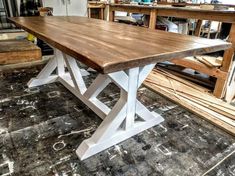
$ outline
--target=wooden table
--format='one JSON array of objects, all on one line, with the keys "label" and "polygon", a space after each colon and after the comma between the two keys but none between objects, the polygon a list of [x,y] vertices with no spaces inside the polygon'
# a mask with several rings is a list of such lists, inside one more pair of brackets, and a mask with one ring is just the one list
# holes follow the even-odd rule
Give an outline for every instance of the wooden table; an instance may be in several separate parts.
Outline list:
[{"label": "wooden table", "polygon": [[[217,79],[214,91],[214,95],[219,98],[223,98],[226,91],[226,98],[229,102],[231,99],[231,97],[235,96],[235,73],[231,77],[230,71],[235,69],[235,62],[233,65],[233,57],[235,49],[235,11],[230,10],[226,11],[214,10],[208,10],[186,7],[175,7],[163,5],[153,6],[136,5],[124,4],[109,4],[109,17],[110,21],[114,21],[115,11],[122,11],[132,13],[140,13],[150,15],[149,28],[155,29],[157,16],[163,16],[183,18],[192,19],[198,19],[197,28],[196,26],[195,35],[198,36],[200,35],[202,20],[207,20],[218,21],[222,22],[231,23],[232,25],[229,36],[229,40],[233,46],[233,50],[229,50],[225,52],[222,67],[218,69],[210,68],[206,67],[201,70],[197,70],[197,67],[187,62],[187,66],[198,71],[208,70],[207,73],[211,73],[209,75],[217,78]],[[227,85],[227,81],[231,83],[231,85]],[[179,63],[182,61],[178,61],[178,65]],[[216,72],[218,74],[213,74]]]},{"label": "wooden table", "polygon": [[235,23],[235,10],[228,10],[224,11],[218,10],[208,10],[195,8],[187,7],[175,7],[164,5],[151,6],[141,5],[120,4],[111,4],[109,5],[110,17],[110,21],[114,21],[114,12],[117,11],[123,11],[131,13],[140,13],[150,15],[150,23],[149,27],[155,29],[156,21],[156,17],[159,16],[175,17],[182,18],[198,19],[202,20],[221,21],[219,22]]},{"label": "wooden table", "polygon": [[88,17],[90,18],[92,17],[91,12],[92,9],[97,9],[101,10],[99,12],[99,18],[103,20],[104,20],[104,10],[106,6],[107,5],[103,2],[95,1],[88,1],[88,8],[87,6],[88,10]]},{"label": "wooden table", "polygon": [[169,2],[158,2],[159,5],[173,5],[178,6],[176,5],[181,6],[202,6],[202,5],[206,6],[210,6],[212,5],[218,7],[233,7],[231,8],[235,7],[235,5],[229,4],[216,4],[212,3],[214,4],[200,3],[177,3],[171,2],[173,3]]},{"label": "wooden table", "polygon": [[[14,23],[56,48],[55,55],[38,75],[37,77],[30,80],[28,84],[29,87],[39,86],[57,81],[61,83],[76,96],[95,112],[103,121],[95,132],[92,137],[83,141],[76,151],[81,160],[85,159],[124,140],[160,123],[164,120],[161,115],[154,112],[150,112],[141,102],[137,100],[137,90],[154,67],[157,62],[168,60],[178,57],[182,57],[229,49],[231,44],[221,41],[217,41],[211,42],[211,40],[160,31],[156,32],[155,30],[142,28],[82,17],[20,17],[9,19]],[[111,81],[120,88],[120,98],[113,108],[109,107],[96,98]],[[87,88],[84,82],[82,73],[77,63],[77,60],[96,70],[99,74],[92,84]],[[57,70],[56,74],[52,74],[55,69]],[[64,71],[67,66],[68,72]],[[137,114],[139,118],[135,118]]]}]

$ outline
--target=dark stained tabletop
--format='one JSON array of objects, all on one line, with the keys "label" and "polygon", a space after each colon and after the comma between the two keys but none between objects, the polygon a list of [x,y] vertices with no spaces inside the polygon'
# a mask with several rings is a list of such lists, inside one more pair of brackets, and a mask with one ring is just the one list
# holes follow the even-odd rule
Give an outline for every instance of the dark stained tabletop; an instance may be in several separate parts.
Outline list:
[{"label": "dark stained tabletop", "polygon": [[99,20],[95,19],[89,19],[85,17],[53,17],[20,17],[10,18],[10,20],[27,31],[67,54],[72,56],[78,60],[102,73],[107,73],[126,69],[135,67],[144,66],[151,63],[155,63],[176,58],[212,52],[229,48],[232,44],[218,40],[211,40],[190,36],[149,29]]}]

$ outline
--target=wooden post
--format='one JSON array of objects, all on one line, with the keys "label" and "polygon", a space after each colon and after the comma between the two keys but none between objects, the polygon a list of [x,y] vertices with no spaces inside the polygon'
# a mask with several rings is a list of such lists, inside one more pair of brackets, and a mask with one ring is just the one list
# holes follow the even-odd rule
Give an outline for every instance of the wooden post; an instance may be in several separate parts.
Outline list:
[{"label": "wooden post", "polygon": [[113,22],[114,20],[115,15],[115,11],[112,11],[114,10],[110,7],[112,6],[109,6],[109,21]]},{"label": "wooden post", "polygon": [[226,72],[227,74],[227,76],[223,78],[217,78],[216,84],[215,87],[213,94],[218,98],[223,98],[225,94],[226,89],[226,85],[228,80],[230,68],[232,64],[232,61],[234,52],[233,48],[229,48],[231,49],[226,50],[223,57],[222,68],[221,66],[220,70]]},{"label": "wooden post", "polygon": [[88,18],[91,18],[91,8],[88,7]]},{"label": "wooden post", "polygon": [[101,15],[101,19],[104,20],[104,8],[101,8],[100,11]]},{"label": "wooden post", "polygon": [[197,22],[196,29],[195,30],[195,34],[194,35],[199,37],[201,32],[202,23],[203,21],[199,19]]},{"label": "wooden post", "polygon": [[155,9],[151,9],[150,15],[149,28],[154,29],[156,28],[157,16],[157,10]]},{"label": "wooden post", "polygon": [[[232,92],[228,92],[225,94],[229,94],[232,96],[231,98],[227,97],[226,99],[229,101],[234,97],[235,93],[235,87],[231,88],[230,86],[229,90],[227,87],[230,85],[227,85],[228,80],[230,76],[231,67],[232,65],[235,48],[235,23],[233,23],[231,27],[230,33],[229,36],[229,42],[231,42],[233,46],[229,49],[225,51],[223,58],[222,67],[219,69],[222,71],[227,72],[227,76],[224,79],[220,78],[217,79],[214,91],[214,95],[219,98],[225,97],[224,96],[226,91],[234,91]],[[232,78],[231,78],[229,79],[234,79]]]},{"label": "wooden post", "polygon": [[226,69],[228,68],[230,72],[230,75],[228,75],[228,83],[226,88],[227,88],[226,92],[226,96],[225,97],[226,101],[231,102],[232,100],[235,96],[235,72],[234,74],[235,70],[235,60],[232,61],[233,57],[234,57],[235,47],[235,23],[233,23],[230,30],[229,38],[229,42],[231,42],[233,46],[232,45],[233,49],[233,53],[231,52],[232,53],[227,53],[227,57],[231,57],[231,61],[229,69],[228,67],[228,63],[225,63],[225,67]]},{"label": "wooden post", "polygon": [[233,44],[233,48],[235,52],[235,23],[233,23],[230,30],[229,39],[228,41],[232,43]]}]

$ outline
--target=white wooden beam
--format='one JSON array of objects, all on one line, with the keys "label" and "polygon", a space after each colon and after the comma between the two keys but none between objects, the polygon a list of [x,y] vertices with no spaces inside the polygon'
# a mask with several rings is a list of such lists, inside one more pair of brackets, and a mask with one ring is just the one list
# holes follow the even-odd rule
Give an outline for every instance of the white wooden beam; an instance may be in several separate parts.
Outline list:
[{"label": "white wooden beam", "polygon": [[136,110],[137,92],[138,88],[139,72],[139,68],[133,68],[128,70],[128,85],[127,102],[127,110],[126,114],[125,127],[126,129],[130,128],[134,125]]},{"label": "white wooden beam", "polygon": [[[137,90],[153,68],[154,68],[155,64],[151,64],[141,68],[139,67],[107,74],[108,75],[99,74],[92,84],[87,89],[83,77],[83,72],[79,67],[75,59],[56,50],[55,55],[56,57],[50,60],[36,78],[31,79],[28,85],[31,87],[51,83],[57,81],[61,83],[77,97],[100,117],[104,120],[90,139],[84,140],[78,148],[76,152],[82,161],[83,160],[124,140],[162,122],[163,118],[159,114],[149,111],[142,103],[137,100]],[[111,109],[96,97],[107,87],[110,82],[115,83],[120,88],[121,92],[120,98],[114,107]],[[68,72],[65,72],[65,67],[68,67]],[[52,74],[55,69],[57,69],[56,74]],[[142,120],[138,120],[137,116]]]},{"label": "white wooden beam", "polygon": [[71,74],[71,77],[76,89],[78,89],[81,93],[82,95],[86,90],[87,89],[85,84],[80,70],[75,59],[70,56],[64,54],[64,58],[68,69],[70,74]]}]

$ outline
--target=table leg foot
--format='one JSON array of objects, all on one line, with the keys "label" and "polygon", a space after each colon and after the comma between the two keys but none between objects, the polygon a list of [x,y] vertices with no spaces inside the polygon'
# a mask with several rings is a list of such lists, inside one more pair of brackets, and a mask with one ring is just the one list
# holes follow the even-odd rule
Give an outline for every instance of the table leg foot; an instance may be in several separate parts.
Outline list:
[{"label": "table leg foot", "polygon": [[58,75],[53,75],[46,78],[42,78],[40,79],[36,78],[32,78],[27,84],[27,85],[29,88],[43,85],[51,83],[56,82],[58,78]]},{"label": "table leg foot", "polygon": [[[141,84],[144,79],[149,73],[153,66],[148,67],[140,69],[138,68],[129,69],[128,71],[124,72],[122,71],[107,75],[113,80],[117,86],[121,88],[121,94],[120,98],[116,104],[105,118],[91,138],[84,140],[78,148],[76,152],[79,158],[83,160],[104,150],[129,138],[164,121],[160,114],[155,113],[148,110],[136,97],[138,88]],[[101,82],[104,82],[105,77],[100,77]]]},{"label": "table leg foot", "polygon": [[[157,117],[147,121],[143,121],[135,122],[134,126],[131,129],[127,130],[118,129],[113,136],[107,139],[100,142],[96,143],[90,138],[83,141],[76,151],[76,153],[81,160],[87,159],[88,158],[106,149],[127,139],[143,131],[159,124],[165,120],[160,116],[157,113]],[[151,114],[155,117],[156,113]]]}]

